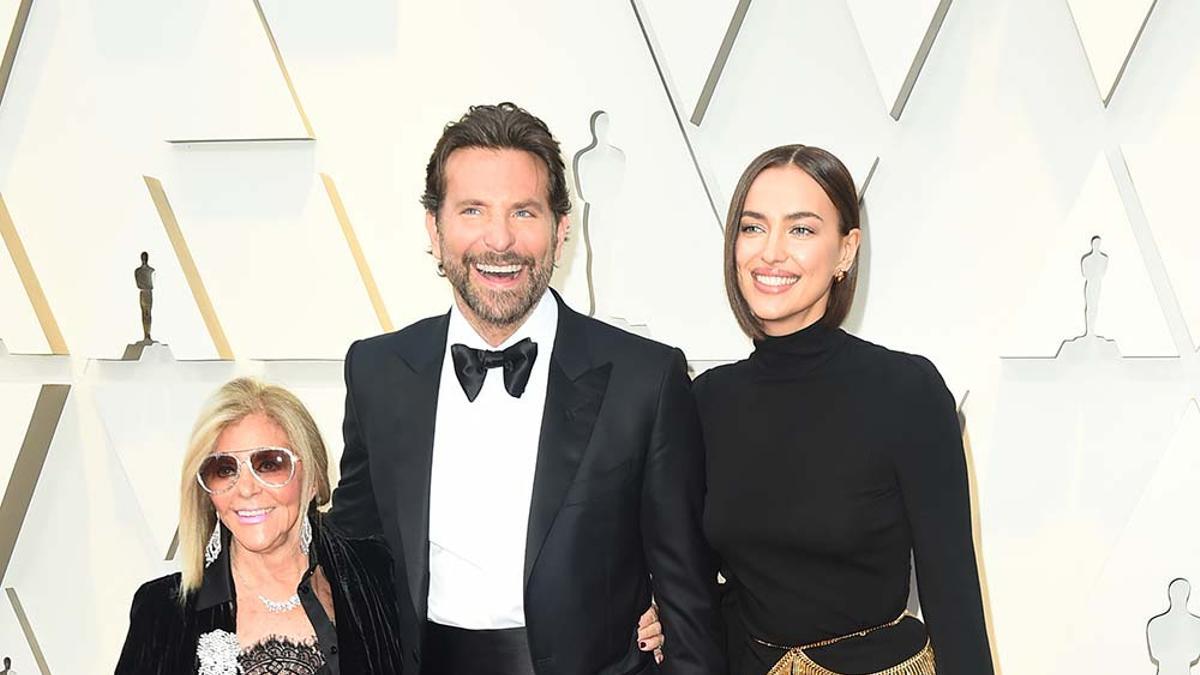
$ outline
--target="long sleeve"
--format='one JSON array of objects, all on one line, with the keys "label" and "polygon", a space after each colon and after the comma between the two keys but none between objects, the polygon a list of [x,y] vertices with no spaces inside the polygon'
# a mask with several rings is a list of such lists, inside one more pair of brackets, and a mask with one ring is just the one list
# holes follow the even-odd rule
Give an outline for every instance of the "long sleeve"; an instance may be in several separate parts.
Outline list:
[{"label": "long sleeve", "polygon": [[[171,595],[172,576],[144,583],[135,594],[131,605],[129,630],[113,675],[177,675],[181,651],[190,648],[194,658],[195,635],[188,636],[180,616],[181,609]],[[178,575],[174,575],[176,589]]]},{"label": "long sleeve", "polygon": [[715,559],[702,533],[701,523],[705,485],[703,446],[694,402],[691,395],[683,355],[678,350],[663,375],[651,441],[644,471],[641,512],[643,545],[665,634],[663,672],[670,674],[727,673],[727,668],[721,646],[723,642],[717,596]]},{"label": "long sleeve", "polygon": [[907,442],[898,446],[894,462],[911,531],[922,611],[936,655],[939,673],[950,675],[979,675],[993,672],[972,535],[969,485],[961,434],[953,398],[933,364],[921,357],[909,357],[920,372],[911,403],[912,408]]},{"label": "long sleeve", "polygon": [[350,347],[346,356],[344,370],[346,387],[345,410],[343,425],[344,448],[340,465],[340,479],[332,497],[332,508],[329,514],[329,520],[337,529],[350,536],[361,537],[382,534],[382,526],[376,505],[370,470],[368,451],[361,435],[361,429],[354,401],[354,387],[352,379],[356,343]]}]

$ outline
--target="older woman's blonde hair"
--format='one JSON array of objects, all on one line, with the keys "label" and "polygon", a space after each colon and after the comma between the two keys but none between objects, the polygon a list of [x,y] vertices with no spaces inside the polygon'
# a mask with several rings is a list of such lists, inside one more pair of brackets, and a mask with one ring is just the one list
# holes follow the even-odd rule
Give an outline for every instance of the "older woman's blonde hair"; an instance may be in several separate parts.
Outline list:
[{"label": "older woman's blonde hair", "polygon": [[297,397],[284,388],[264,383],[254,378],[244,377],[229,381],[215,393],[201,413],[192,431],[184,460],[181,481],[181,501],[178,539],[182,573],[180,601],[199,588],[204,574],[204,551],[217,519],[209,494],[199,485],[196,476],[202,462],[214,450],[219,436],[224,430],[252,414],[263,414],[277,424],[289,440],[290,448],[301,461],[302,471],[301,501],[303,518],[309,503],[314,501],[319,506],[328,502],[331,488],[328,473],[328,456],[318,428],[309,412]]}]

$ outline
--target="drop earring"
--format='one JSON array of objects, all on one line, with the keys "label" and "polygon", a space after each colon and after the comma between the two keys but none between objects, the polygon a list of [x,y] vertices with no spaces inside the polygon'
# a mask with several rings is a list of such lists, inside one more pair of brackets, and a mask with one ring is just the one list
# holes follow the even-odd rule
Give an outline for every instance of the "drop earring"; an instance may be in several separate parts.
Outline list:
[{"label": "drop earring", "polygon": [[309,517],[305,515],[302,520],[299,537],[300,537],[300,548],[303,554],[308,557],[312,540],[312,529]]},{"label": "drop earring", "polygon": [[212,564],[220,555],[222,546],[220,520],[218,519],[205,548],[204,558],[206,568]]}]

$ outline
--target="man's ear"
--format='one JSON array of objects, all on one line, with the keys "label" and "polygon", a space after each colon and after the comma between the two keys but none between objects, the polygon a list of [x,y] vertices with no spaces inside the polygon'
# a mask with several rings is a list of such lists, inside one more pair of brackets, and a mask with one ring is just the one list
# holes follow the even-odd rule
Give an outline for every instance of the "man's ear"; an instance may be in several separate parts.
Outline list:
[{"label": "man's ear", "polygon": [[438,233],[437,217],[434,213],[427,211],[426,213],[425,224],[430,241],[430,249],[431,253],[436,260],[440,262],[442,258]]},{"label": "man's ear", "polygon": [[556,226],[555,239],[556,239],[555,258],[554,262],[557,264],[561,259],[563,253],[565,242],[569,234],[570,228],[570,220],[569,215],[565,214],[560,217]]}]

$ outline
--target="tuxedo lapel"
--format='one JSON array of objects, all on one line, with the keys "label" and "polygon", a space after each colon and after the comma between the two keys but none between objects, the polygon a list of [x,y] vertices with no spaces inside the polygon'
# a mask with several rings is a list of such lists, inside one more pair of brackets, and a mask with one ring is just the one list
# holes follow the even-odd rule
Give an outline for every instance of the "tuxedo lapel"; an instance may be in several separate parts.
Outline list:
[{"label": "tuxedo lapel", "polygon": [[582,459],[601,407],[611,371],[611,363],[594,363],[588,345],[585,320],[567,307],[555,292],[554,297],[559,306],[559,321],[549,369],[545,405],[539,441],[526,544],[524,579],[526,585],[545,540]]},{"label": "tuxedo lapel", "polygon": [[428,541],[432,458],[439,387],[449,320],[447,314],[430,321],[426,328],[396,345],[395,353],[400,361],[394,381],[387,384],[393,399],[394,425],[390,431],[397,451],[395,470],[389,478],[390,485],[386,487],[377,485],[375,490],[394,489],[401,542],[405,559],[409,587],[418,617],[425,617],[428,592]]}]

